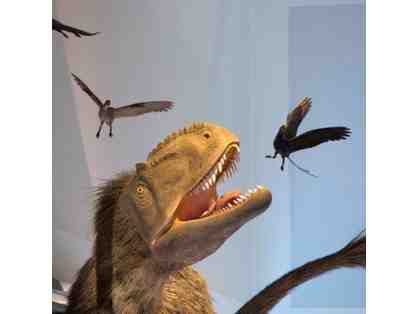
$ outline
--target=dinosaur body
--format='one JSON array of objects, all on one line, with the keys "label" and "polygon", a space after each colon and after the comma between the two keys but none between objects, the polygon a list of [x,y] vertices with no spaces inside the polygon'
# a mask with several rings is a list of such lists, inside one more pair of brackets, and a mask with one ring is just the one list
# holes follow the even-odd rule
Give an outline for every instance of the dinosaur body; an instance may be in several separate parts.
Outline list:
[{"label": "dinosaur body", "polygon": [[217,251],[216,250],[241,226],[267,209],[271,201],[271,193],[265,188],[259,186],[243,195],[239,192],[230,192],[219,198],[216,191],[216,184],[231,175],[239,158],[239,140],[226,129],[209,123],[198,123],[170,135],[151,152],[145,162],[136,164],[136,171],[120,175],[98,188],[95,221],[96,239],[92,256],[82,268],[71,290],[67,313],[147,313],[151,314],[192,313],[214,313],[204,279],[189,266]]},{"label": "dinosaur body", "polygon": [[94,254],[81,269],[78,277],[72,288],[67,313],[182,313],[213,313],[212,306],[204,279],[189,266],[173,271],[160,266],[158,262],[153,259],[151,253],[146,244],[136,232],[135,222],[126,215],[111,205],[117,198],[123,186],[127,184],[131,176],[130,174],[124,174],[113,180],[104,187],[103,193],[107,193],[98,203],[99,208],[96,214],[96,223],[97,233]]}]

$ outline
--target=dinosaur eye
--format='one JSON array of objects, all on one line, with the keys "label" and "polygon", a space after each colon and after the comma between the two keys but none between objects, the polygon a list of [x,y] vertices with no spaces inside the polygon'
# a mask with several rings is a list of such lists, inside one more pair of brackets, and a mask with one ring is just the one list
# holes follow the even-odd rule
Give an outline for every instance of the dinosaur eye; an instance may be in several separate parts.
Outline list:
[{"label": "dinosaur eye", "polygon": [[145,190],[144,189],[142,186],[138,186],[136,189],[136,192],[139,194],[143,194]]},{"label": "dinosaur eye", "polygon": [[212,136],[211,135],[210,133],[206,131],[203,135],[206,139],[208,139]]}]

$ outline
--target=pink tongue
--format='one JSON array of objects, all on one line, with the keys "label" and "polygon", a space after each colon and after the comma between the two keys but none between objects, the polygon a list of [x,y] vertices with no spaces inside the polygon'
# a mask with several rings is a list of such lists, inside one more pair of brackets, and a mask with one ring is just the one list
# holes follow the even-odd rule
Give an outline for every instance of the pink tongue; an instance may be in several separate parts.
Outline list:
[{"label": "pink tongue", "polygon": [[186,220],[195,219],[201,216],[205,211],[210,210],[217,209],[223,208],[227,204],[235,199],[240,195],[240,191],[235,191],[227,192],[221,197],[217,198],[215,187],[211,187],[213,188],[203,191],[199,192],[199,194],[191,194],[183,199],[182,203],[179,205],[178,218],[181,220]]},{"label": "pink tongue", "polygon": [[233,200],[238,198],[240,194],[240,191],[238,190],[234,191],[227,192],[220,197],[216,200],[216,209],[219,209],[224,207]]}]

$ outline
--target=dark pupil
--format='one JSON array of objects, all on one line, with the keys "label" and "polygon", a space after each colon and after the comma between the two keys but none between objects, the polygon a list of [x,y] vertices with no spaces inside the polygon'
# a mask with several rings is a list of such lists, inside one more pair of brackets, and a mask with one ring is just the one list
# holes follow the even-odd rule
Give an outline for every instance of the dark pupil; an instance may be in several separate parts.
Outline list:
[{"label": "dark pupil", "polygon": [[210,136],[207,132],[206,134],[205,132],[204,137],[208,139]]}]

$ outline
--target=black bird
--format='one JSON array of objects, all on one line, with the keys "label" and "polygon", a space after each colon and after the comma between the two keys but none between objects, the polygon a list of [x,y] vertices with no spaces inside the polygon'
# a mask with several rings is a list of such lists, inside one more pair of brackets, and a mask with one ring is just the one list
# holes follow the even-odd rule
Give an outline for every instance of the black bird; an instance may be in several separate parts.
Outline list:
[{"label": "black bird", "polygon": [[310,172],[296,165],[290,157],[290,154],[300,150],[314,147],[328,141],[336,141],[345,139],[350,136],[351,130],[346,127],[330,127],[311,130],[296,136],[299,125],[311,108],[311,98],[305,96],[289,114],[288,113],[286,124],[281,126],[274,140],[273,144],[275,152],[273,156],[269,155],[264,156],[267,158],[276,158],[279,153],[282,158],[281,170],[283,171],[286,158],[299,169],[311,175],[313,175]]},{"label": "black bird", "polygon": [[92,33],[79,29],[66,25],[62,23],[55,19],[52,19],[52,29],[60,33],[61,34],[66,38],[68,38],[68,36],[65,32],[71,33],[80,38],[83,36],[92,36],[100,33],[98,32]]}]

